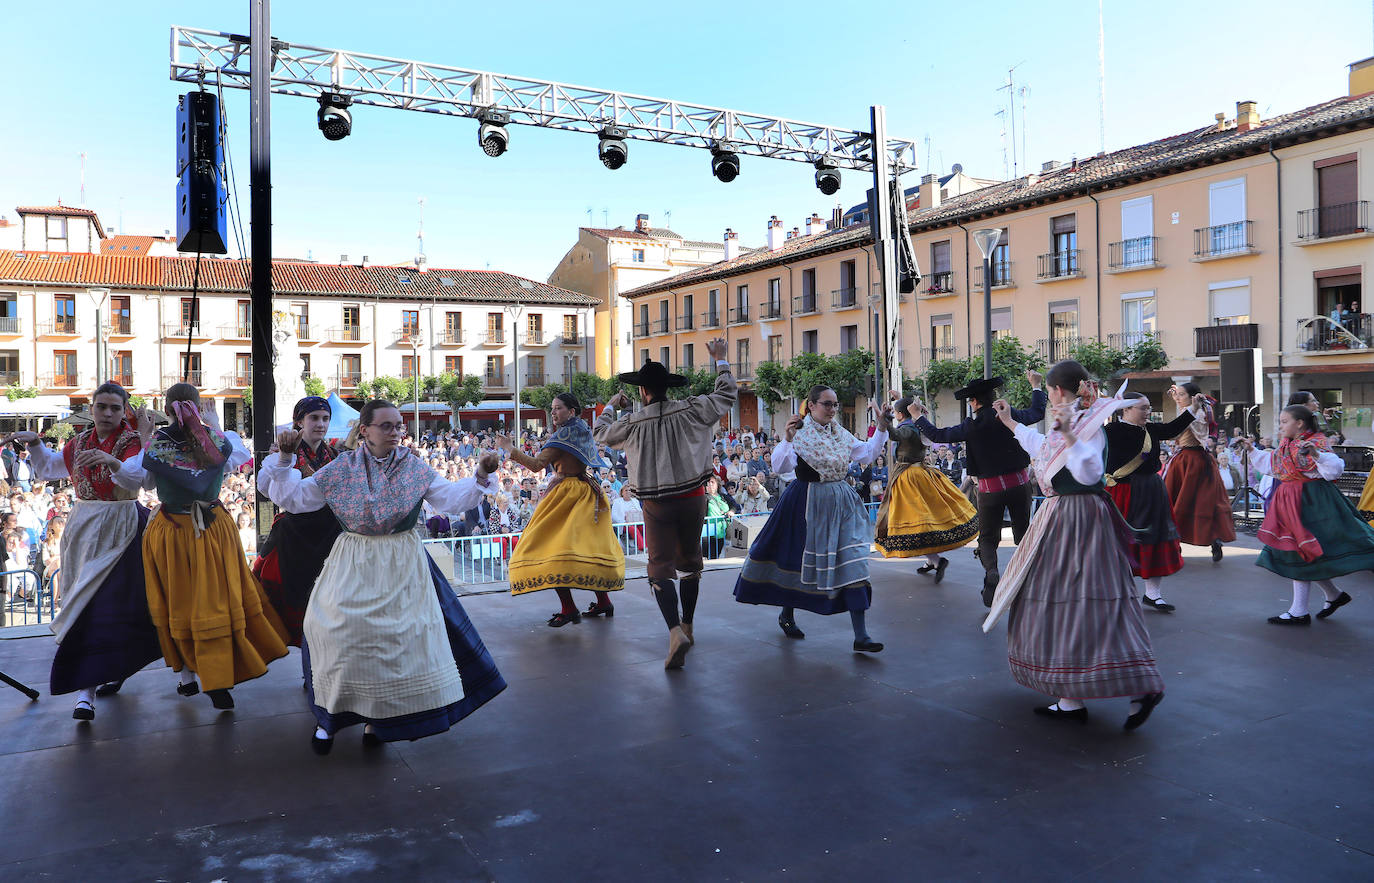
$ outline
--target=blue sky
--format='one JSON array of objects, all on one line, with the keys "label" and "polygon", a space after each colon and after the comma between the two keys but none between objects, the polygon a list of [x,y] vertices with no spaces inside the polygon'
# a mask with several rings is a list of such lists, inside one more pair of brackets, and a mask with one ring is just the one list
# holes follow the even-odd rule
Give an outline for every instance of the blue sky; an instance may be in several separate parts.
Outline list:
[{"label": "blue sky", "polygon": [[[654,95],[855,128],[867,128],[869,104],[887,105],[890,134],[922,142],[919,175],[961,163],[971,175],[1003,176],[1002,85],[1013,64],[1018,84],[1027,86],[1025,132],[1027,164],[1093,154],[1099,146],[1097,3],[1072,0],[1053,6],[1019,3],[872,3],[848,7],[829,2],[642,5],[611,3],[466,4],[412,1],[311,3],[277,1],[272,28],[279,39]],[[811,214],[862,201],[868,181],[851,171],[836,198],[818,193],[808,165],[744,157],[741,176],[728,186],[712,179],[705,151],[632,142],[630,163],[613,173],[597,163],[595,137],[514,126],[509,153],[493,160],[479,152],[473,121],[372,108],[356,109],[352,137],[329,144],[316,131],[313,102],[280,96],[273,99],[274,250],[280,256],[403,262],[415,254],[419,196],[425,197],[425,244],[431,266],[501,269],[543,280],[587,222],[631,225],[639,211],[691,238],[716,240],[732,226],[746,245],[762,244],[767,216],[778,213],[789,229]],[[86,202],[122,233],[155,233],[174,226],[174,109],[181,87],[167,79],[170,24],[246,33],[248,2],[77,2],[14,5],[0,37],[0,170],[0,212],[12,215],[14,205],[79,202],[79,153],[86,152]],[[1324,0],[1319,4],[1224,0],[1146,4],[1106,0],[1106,149],[1114,149],[1207,125],[1218,111],[1233,117],[1237,100],[1254,99],[1266,117],[1346,94],[1346,64],[1374,54],[1374,5],[1367,0]],[[247,92],[227,92],[231,145],[244,223],[248,221]]]}]

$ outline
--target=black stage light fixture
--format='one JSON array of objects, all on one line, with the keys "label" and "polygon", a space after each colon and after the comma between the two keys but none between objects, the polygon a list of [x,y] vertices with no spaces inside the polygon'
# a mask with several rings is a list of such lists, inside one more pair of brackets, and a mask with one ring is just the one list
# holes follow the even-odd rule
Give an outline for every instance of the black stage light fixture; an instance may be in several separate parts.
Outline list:
[{"label": "black stage light fixture", "polygon": [[319,95],[318,128],[329,141],[338,141],[348,136],[351,132],[351,115],[347,108],[351,105],[352,99],[345,94],[333,92],[324,92]]},{"label": "black stage light fixture", "polygon": [[607,126],[601,130],[598,154],[600,160],[607,169],[614,170],[621,168],[628,160],[628,146],[625,142],[626,133],[624,129],[614,126]]},{"label": "black stage light fixture", "polygon": [[738,155],[731,149],[729,144],[725,142],[719,142],[711,146],[712,159],[711,166],[713,175],[722,182],[729,183],[737,177],[740,171],[740,163]]},{"label": "black stage light fixture", "polygon": [[509,143],[509,134],[505,126],[509,123],[509,115],[503,112],[488,109],[481,112],[477,118],[482,122],[479,131],[479,144],[484,153],[491,157],[499,157],[507,150]]},{"label": "black stage light fixture", "polygon": [[820,159],[815,164],[816,171],[815,176],[816,187],[825,195],[834,195],[841,187],[841,176],[836,166],[825,159]]}]

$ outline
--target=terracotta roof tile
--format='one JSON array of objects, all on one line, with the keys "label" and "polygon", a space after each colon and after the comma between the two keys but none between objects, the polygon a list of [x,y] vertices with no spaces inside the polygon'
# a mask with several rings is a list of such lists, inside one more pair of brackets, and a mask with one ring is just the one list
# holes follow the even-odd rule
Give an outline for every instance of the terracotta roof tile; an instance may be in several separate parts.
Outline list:
[{"label": "terracotta roof tile", "polygon": [[159,237],[121,234],[110,237],[101,241],[101,254],[119,254],[148,255],[153,242],[162,241]]}]

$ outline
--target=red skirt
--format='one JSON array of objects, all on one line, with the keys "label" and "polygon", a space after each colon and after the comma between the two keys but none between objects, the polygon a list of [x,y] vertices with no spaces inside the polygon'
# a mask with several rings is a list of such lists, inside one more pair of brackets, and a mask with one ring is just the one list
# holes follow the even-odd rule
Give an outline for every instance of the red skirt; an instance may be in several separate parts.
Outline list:
[{"label": "red skirt", "polygon": [[[1132,489],[1138,482],[1124,481],[1108,487],[1107,491],[1131,528],[1143,533],[1144,540],[1132,542],[1136,553],[1132,568],[1135,576],[1148,579],[1169,576],[1179,571],[1183,565],[1180,542],[1163,488],[1157,475],[1142,476],[1139,489],[1142,493],[1133,494]],[[1162,499],[1152,500],[1156,495]]]},{"label": "red skirt", "polygon": [[1222,482],[1218,465],[1213,458],[1199,447],[1184,447],[1178,451],[1170,461],[1164,480],[1172,505],[1172,513],[1181,541],[1190,545],[1207,546],[1215,541],[1233,542],[1236,538],[1229,498]]}]

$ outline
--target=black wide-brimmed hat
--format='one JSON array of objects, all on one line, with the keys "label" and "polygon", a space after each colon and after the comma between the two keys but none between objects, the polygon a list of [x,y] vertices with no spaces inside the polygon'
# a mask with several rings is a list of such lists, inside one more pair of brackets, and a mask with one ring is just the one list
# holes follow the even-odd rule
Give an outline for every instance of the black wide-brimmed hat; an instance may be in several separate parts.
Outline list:
[{"label": "black wide-brimmed hat", "polygon": [[954,392],[957,400],[964,400],[994,391],[1005,384],[1004,378],[998,376],[977,380]]},{"label": "black wide-brimmed hat", "polygon": [[678,374],[670,373],[663,364],[652,360],[646,360],[643,366],[636,372],[623,373],[618,375],[618,380],[628,384],[655,389],[688,385],[689,381],[686,377]]}]

